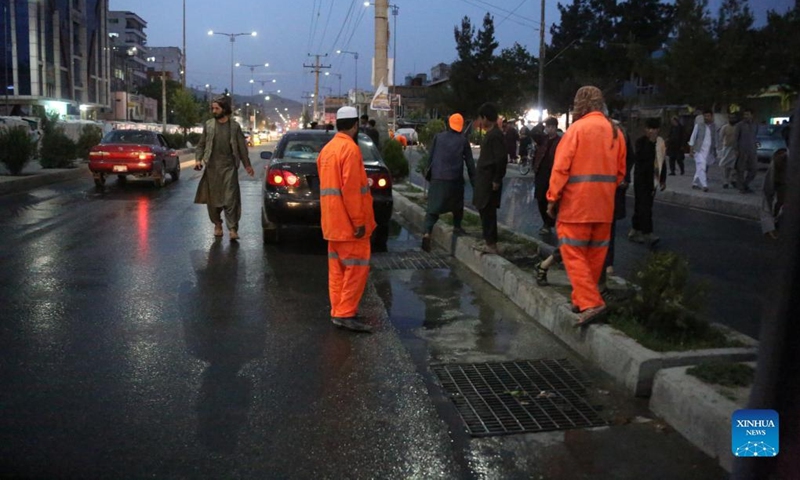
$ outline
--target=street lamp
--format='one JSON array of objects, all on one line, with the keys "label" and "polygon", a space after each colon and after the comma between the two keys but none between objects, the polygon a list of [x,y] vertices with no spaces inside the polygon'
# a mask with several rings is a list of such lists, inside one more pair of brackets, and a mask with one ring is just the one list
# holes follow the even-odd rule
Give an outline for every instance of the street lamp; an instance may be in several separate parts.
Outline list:
[{"label": "street lamp", "polygon": [[257,32],[254,31],[249,33],[232,33],[216,32],[212,30],[208,30],[208,36],[217,35],[221,35],[229,37],[231,45],[231,86],[230,90],[231,104],[235,103],[234,98],[234,46],[236,37],[243,36],[257,36]]},{"label": "street lamp", "polygon": [[[237,67],[243,66],[249,68],[251,73],[251,77],[249,81],[251,88],[251,93],[250,97],[252,97],[254,93],[253,94],[254,81],[253,77],[255,68],[264,67],[269,67],[269,63],[259,64],[242,64],[238,62],[234,65]],[[250,129],[252,130],[253,124],[255,121],[250,119],[249,112],[246,112],[247,118],[250,125]]]},{"label": "street lamp", "polygon": [[357,75],[358,67],[357,69],[358,61],[358,52],[341,50],[337,50],[336,54],[349,54],[354,56],[355,66],[355,85],[354,89],[355,93],[355,102],[357,113],[359,113],[358,91],[357,86]]},{"label": "street lamp", "polygon": [[341,73],[337,73],[325,72],[325,76],[333,75],[338,77],[339,81],[339,85],[338,96],[341,97],[341,87],[342,75]]},{"label": "street lamp", "polygon": [[[393,43],[392,63],[393,61],[392,70],[392,79],[390,103],[392,106],[392,112],[393,130],[396,131],[396,126],[397,108],[394,104],[394,101],[396,89],[395,83],[396,61],[396,51],[397,29],[397,16],[399,12],[399,6],[391,4],[388,5],[394,18],[393,22],[394,24],[393,30],[394,30],[392,37]],[[375,6],[375,4],[365,0],[364,7]]]}]

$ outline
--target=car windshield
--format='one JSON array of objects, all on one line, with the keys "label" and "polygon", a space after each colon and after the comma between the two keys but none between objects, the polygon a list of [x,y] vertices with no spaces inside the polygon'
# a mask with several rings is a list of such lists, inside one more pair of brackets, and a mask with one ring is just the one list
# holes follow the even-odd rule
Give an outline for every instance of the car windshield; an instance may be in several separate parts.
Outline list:
[{"label": "car windshield", "polygon": [[780,133],[782,126],[778,125],[759,125],[757,135],[762,136],[775,136],[780,135]]},{"label": "car windshield", "polygon": [[[289,137],[284,146],[281,158],[288,159],[316,160],[320,152],[332,137],[332,136],[322,134],[310,135],[304,135],[300,134]],[[359,146],[361,150],[364,163],[374,163],[380,161],[380,154],[371,139],[364,134],[358,134]]]},{"label": "car windshield", "polygon": [[136,131],[116,130],[106,134],[103,138],[101,143],[107,144],[111,143],[120,144],[154,144],[156,143],[154,134],[150,132]]}]

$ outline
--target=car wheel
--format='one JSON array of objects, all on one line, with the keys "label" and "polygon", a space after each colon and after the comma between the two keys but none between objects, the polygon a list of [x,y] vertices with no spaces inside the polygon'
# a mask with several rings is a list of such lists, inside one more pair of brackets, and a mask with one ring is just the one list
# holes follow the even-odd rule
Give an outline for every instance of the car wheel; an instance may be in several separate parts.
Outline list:
[{"label": "car wheel", "polygon": [[376,226],[376,227],[371,236],[372,250],[376,252],[384,252],[388,251],[389,224],[380,224]]},{"label": "car wheel", "polygon": [[263,227],[263,240],[265,244],[275,244],[279,243],[280,239],[280,227],[274,224],[270,227]]},{"label": "car wheel", "polygon": [[164,165],[162,162],[159,166],[154,168],[153,179],[154,184],[156,188],[160,188],[164,187],[165,183],[165,170]]},{"label": "car wheel", "polygon": [[177,161],[176,166],[176,168],[170,173],[172,181],[175,182],[179,181],[181,168],[180,161]]},{"label": "car wheel", "polygon": [[104,173],[94,174],[94,182],[96,187],[103,187],[105,184],[106,180],[106,176]]}]

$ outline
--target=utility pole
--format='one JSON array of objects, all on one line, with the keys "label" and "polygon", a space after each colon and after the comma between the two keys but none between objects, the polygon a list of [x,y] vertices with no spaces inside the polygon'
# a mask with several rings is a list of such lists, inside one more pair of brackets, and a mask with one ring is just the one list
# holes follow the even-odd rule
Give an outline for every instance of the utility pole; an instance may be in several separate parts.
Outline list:
[{"label": "utility pole", "polygon": [[541,17],[540,28],[539,63],[538,92],[539,123],[542,123],[543,119],[543,104],[544,82],[545,54],[545,0],[541,0]]},{"label": "utility pole", "polygon": [[183,0],[183,54],[181,58],[181,65],[182,87],[185,88],[186,86],[186,0]]},{"label": "utility pole", "polygon": [[4,3],[3,10],[3,34],[4,38],[3,47],[4,77],[3,88],[5,92],[5,110],[4,114],[8,115],[10,112],[9,94],[8,83],[8,54],[10,46],[8,42],[7,35],[8,29],[10,28],[8,16],[8,8]]},{"label": "utility pole", "polygon": [[[315,97],[316,96],[312,93],[308,92],[303,92],[303,94],[301,98],[304,100],[303,103],[303,111],[301,119],[306,116],[308,100],[309,100]],[[316,119],[312,119],[312,121],[314,120]]]},{"label": "utility pole", "polygon": [[381,82],[388,83],[388,0],[375,0],[375,53],[373,86],[377,88]]},{"label": "utility pole", "polygon": [[304,64],[304,68],[311,68],[315,75],[315,86],[313,98],[314,98],[313,105],[313,120],[317,121],[318,111],[317,100],[319,96],[319,76],[321,69],[331,68],[331,65],[320,65],[320,57],[327,57],[328,53],[323,55],[319,54],[311,55],[313,54],[308,54],[308,56],[314,56],[316,60],[314,65],[308,65]]},{"label": "utility pole", "polygon": [[166,56],[162,56],[162,68],[161,72],[162,94],[162,133],[166,133],[167,116],[166,115],[167,110],[166,93],[166,71],[165,73]]}]

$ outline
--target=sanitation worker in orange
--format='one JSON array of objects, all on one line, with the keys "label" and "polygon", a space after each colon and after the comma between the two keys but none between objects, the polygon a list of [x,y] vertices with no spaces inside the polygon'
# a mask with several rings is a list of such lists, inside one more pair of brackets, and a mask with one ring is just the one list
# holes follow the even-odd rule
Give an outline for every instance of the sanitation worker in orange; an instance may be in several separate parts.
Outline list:
[{"label": "sanitation worker in orange", "polygon": [[577,328],[601,319],[608,311],[599,291],[598,286],[609,244],[614,211],[615,194],[617,187],[624,179],[626,171],[626,146],[622,131],[602,112],[604,103],[602,92],[597,87],[584,86],[577,91],[574,101],[574,115],[576,119],[563,136],[557,148],[547,196],[549,214],[553,217],[557,205],[558,214],[556,227],[563,261],[573,289],[572,294],[573,311],[580,314]]},{"label": "sanitation worker in orange", "polygon": [[357,315],[358,306],[368,279],[370,256],[370,236],[376,226],[373,209],[373,203],[361,152],[357,142],[359,115],[354,107],[346,106],[339,109],[336,115],[337,134],[321,151],[317,160],[320,183],[321,225],[324,238],[328,241],[329,294],[331,305],[331,321],[336,326],[359,332],[371,332],[373,328]]}]

